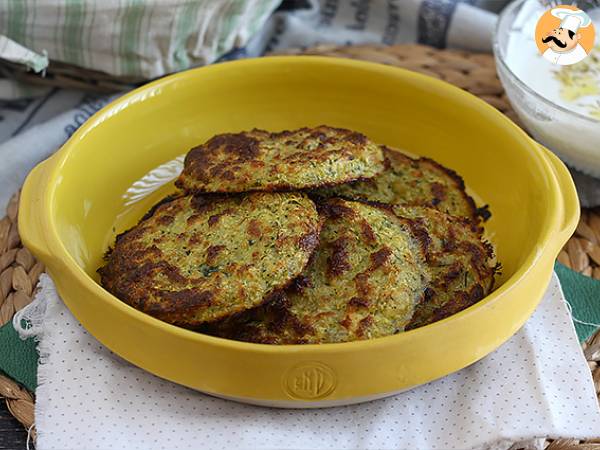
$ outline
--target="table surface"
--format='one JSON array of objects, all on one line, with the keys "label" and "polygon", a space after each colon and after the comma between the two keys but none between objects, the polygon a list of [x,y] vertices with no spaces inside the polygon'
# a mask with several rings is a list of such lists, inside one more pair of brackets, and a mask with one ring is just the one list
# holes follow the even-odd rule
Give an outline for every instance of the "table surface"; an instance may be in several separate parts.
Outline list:
[{"label": "table surface", "polygon": [[27,433],[23,426],[11,415],[7,408],[3,398],[0,402],[0,450],[21,450],[26,448]]}]

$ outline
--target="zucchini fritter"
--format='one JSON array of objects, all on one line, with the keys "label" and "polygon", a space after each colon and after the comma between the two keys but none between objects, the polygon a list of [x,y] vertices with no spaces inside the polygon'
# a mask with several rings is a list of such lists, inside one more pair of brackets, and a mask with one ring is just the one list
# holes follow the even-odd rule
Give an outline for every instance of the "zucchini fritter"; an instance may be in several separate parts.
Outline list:
[{"label": "zucchini fritter", "polygon": [[384,148],[384,152],[387,167],[383,173],[372,179],[317,190],[317,194],[330,197],[337,196],[354,200],[362,200],[392,204],[401,204],[425,206],[433,207],[443,212],[457,216],[466,217],[472,220],[477,221],[477,209],[474,201],[466,192],[463,180],[457,173],[428,158],[422,158],[414,159],[396,150]]},{"label": "zucchini fritter", "polygon": [[135,227],[117,237],[115,246],[108,256],[107,264],[99,270],[102,285],[120,299],[138,309],[164,321],[186,327],[195,327],[259,305],[280,289],[288,285],[305,267],[317,244],[321,223],[315,205],[307,196],[297,193],[254,193],[231,197],[180,197],[158,205]]},{"label": "zucchini fritter", "polygon": [[394,334],[403,330],[411,318],[415,304],[419,302],[428,280],[423,251],[424,243],[413,235],[411,220],[396,217],[391,210],[361,203],[332,198],[318,209],[325,218],[318,247],[307,268],[292,285],[271,302],[218,324],[205,331],[225,337],[259,343],[280,344],[331,343],[374,338]]},{"label": "zucchini fritter", "polygon": [[338,128],[320,126],[315,128],[304,128],[273,133],[258,129],[234,134],[228,133],[215,136],[205,143],[191,150],[185,158],[183,171],[176,183],[179,188],[191,193],[224,192],[271,191],[312,188],[371,178],[384,171],[384,158],[382,150],[360,133]]},{"label": "zucchini fritter", "polygon": [[426,258],[432,278],[422,301],[416,306],[414,314],[407,329],[417,328],[442,319],[469,307],[483,298],[493,289],[495,269],[493,249],[491,245],[483,240],[481,234],[482,230],[467,219],[451,216],[431,208],[394,206],[393,210],[398,216],[414,220],[429,237],[426,253]]}]

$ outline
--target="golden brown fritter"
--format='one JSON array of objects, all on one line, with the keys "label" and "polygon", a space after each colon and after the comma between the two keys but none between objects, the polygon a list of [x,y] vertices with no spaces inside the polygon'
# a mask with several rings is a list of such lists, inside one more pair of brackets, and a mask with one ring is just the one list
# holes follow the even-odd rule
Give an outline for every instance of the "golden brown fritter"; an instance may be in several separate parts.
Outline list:
[{"label": "golden brown fritter", "polygon": [[423,251],[425,243],[419,240],[413,232],[411,220],[398,218],[390,209],[338,199],[331,199],[318,209],[325,219],[321,233],[319,245],[304,273],[286,290],[269,303],[203,331],[226,337],[260,343],[282,344],[331,343],[374,338],[393,334],[403,330],[412,317],[414,305],[420,301],[428,280]]},{"label": "golden brown fritter", "polygon": [[355,182],[318,190],[317,195],[340,197],[355,200],[362,200],[392,204],[401,204],[425,206],[433,207],[441,211],[452,215],[465,217],[476,221],[478,212],[474,201],[466,192],[463,180],[457,173],[428,158],[422,158],[414,159],[396,150],[384,148],[384,153],[387,167],[383,174],[369,180]]},{"label": "golden brown fritter", "polygon": [[426,325],[450,316],[472,305],[483,298],[492,290],[496,268],[492,246],[482,239],[481,229],[468,219],[451,216],[431,208],[394,206],[393,210],[398,216],[415,221],[429,238],[426,250],[426,259],[432,277],[422,302],[417,305],[413,316],[407,330]]},{"label": "golden brown fritter", "polygon": [[108,256],[107,264],[99,270],[102,285],[117,297],[135,308],[167,322],[187,327],[195,327],[259,305],[280,289],[288,285],[305,267],[317,244],[321,222],[313,202],[306,195],[295,193],[254,193],[229,197],[199,197],[189,196],[172,199],[157,206],[135,227],[117,237],[115,246]]},{"label": "golden brown fritter", "polygon": [[176,183],[178,187],[190,193],[268,191],[312,188],[371,178],[384,171],[384,159],[382,150],[363,135],[349,130],[324,126],[313,128],[303,128],[291,131],[271,132],[255,129],[248,132],[220,134],[186,154],[183,171]]}]

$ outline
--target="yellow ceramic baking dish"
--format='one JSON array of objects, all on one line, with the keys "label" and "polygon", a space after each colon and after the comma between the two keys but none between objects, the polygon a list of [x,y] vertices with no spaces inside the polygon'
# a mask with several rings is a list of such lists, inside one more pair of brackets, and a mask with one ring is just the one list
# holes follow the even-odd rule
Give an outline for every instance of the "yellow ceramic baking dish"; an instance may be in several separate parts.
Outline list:
[{"label": "yellow ceramic baking dish", "polygon": [[[161,377],[210,394],[257,404],[287,407],[309,407],[345,404],[386,396],[459,370],[490,353],[518,330],[539,303],[551,277],[555,257],[576,226],[579,208],[574,185],[564,165],[491,106],[459,89],[435,79],[384,65],[321,57],[272,57],[226,63],[189,71],[153,82],[118,99],[88,120],[54,156],[37,166],[27,178],[21,197],[19,228],[23,241],[47,267],[65,303],[91,334],[121,357]],[[99,286],[96,271],[116,234],[133,225],[153,203],[170,190],[183,153],[217,133],[259,128],[278,130],[323,124],[362,131],[376,142],[431,157],[462,174],[473,193],[490,206],[493,215],[486,226],[503,268],[495,291],[479,303],[441,322],[386,338],[341,344],[278,346],[243,343],[207,336],[163,323],[124,304]]]}]

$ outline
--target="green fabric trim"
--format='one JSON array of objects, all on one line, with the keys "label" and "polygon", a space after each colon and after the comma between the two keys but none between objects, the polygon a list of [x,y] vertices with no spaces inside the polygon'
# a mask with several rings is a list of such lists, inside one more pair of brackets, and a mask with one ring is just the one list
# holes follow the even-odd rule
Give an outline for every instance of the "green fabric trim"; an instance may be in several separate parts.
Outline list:
[{"label": "green fabric trim", "polygon": [[26,33],[26,11],[27,5],[25,1],[17,0],[9,1],[8,2],[7,23],[6,34],[9,38],[22,45],[25,45]]},{"label": "green fabric trim", "polygon": [[138,47],[140,30],[143,16],[146,10],[144,0],[129,0],[123,15],[120,35],[119,48],[119,54],[121,57],[121,74],[126,74],[141,73]]},{"label": "green fabric trim", "polygon": [[32,392],[34,391],[37,385],[37,371],[38,361],[37,344],[34,339],[30,338],[25,340],[21,340],[14,328],[11,321],[0,327],[0,370]]},{"label": "green fabric trim", "polygon": [[[34,6],[31,10],[30,17],[26,24],[26,35],[24,43],[26,47],[31,48],[33,47],[35,29],[36,13],[37,12]],[[40,51],[44,49],[35,49],[33,50]]]},{"label": "green fabric trim", "polygon": [[218,31],[218,35],[216,39],[217,44],[216,49],[216,56],[219,57],[223,55],[229,48],[229,42],[234,37],[231,32],[236,27],[241,19],[244,8],[244,0],[234,0],[229,3],[226,11],[222,13],[222,20],[220,29]]},{"label": "green fabric trim", "polygon": [[[121,33],[112,33],[111,46],[109,50],[114,56],[110,60],[112,65],[112,69],[110,73],[115,74],[119,74],[119,68],[123,65],[121,64],[122,56],[119,54],[114,54],[119,53],[114,50],[120,48],[119,46],[121,37]],[[125,8],[121,7],[121,3],[123,0],[118,0],[118,7],[116,11],[114,23],[116,24],[121,23],[123,14],[125,13]]]},{"label": "green fabric trim", "polygon": [[174,64],[177,68],[177,70],[183,70],[190,67],[187,45],[187,40],[196,25],[196,19],[201,6],[202,6],[200,2],[186,2],[183,7],[179,9],[178,16],[175,20],[176,31],[176,35],[173,41],[174,48],[173,55]]},{"label": "green fabric trim", "polygon": [[264,0],[260,2],[259,6],[255,7],[254,10],[255,13],[252,18],[250,22],[249,31],[249,35],[254,35],[258,30],[258,29],[264,25],[265,17],[266,14],[270,14],[271,9],[273,5],[270,0]]},{"label": "green fabric trim", "polygon": [[[82,35],[82,43],[85,42],[87,43],[82,45],[85,58],[86,62],[86,67],[94,65],[94,60],[90,51],[92,47],[92,39],[97,8],[95,3],[93,3],[91,9],[91,13],[89,26],[83,28],[84,37]],[[87,33],[87,36],[84,34]]]},{"label": "green fabric trim", "polygon": [[[56,60],[64,60],[64,47],[58,43],[62,42],[61,41],[60,36],[64,31],[62,26],[56,26],[54,32],[53,41],[54,39],[54,48],[56,52],[55,54],[50,54],[49,57]],[[59,3],[56,4],[57,13],[57,17],[62,17],[60,10],[62,5]],[[58,51],[61,49],[62,53]]]},{"label": "green fabric trim", "polygon": [[600,281],[591,278],[580,274],[568,268],[557,262],[555,265],[555,270],[561,281],[562,288],[566,298],[571,306],[575,329],[580,342],[584,341],[594,334],[599,327],[594,325],[588,325],[580,322],[585,322],[591,324],[600,324]]},{"label": "green fabric trim", "polygon": [[[156,9],[156,4],[151,4],[148,11],[146,23],[145,27],[140,27],[140,34],[142,30],[151,29],[152,23],[152,19]],[[149,49],[153,41],[147,37],[149,36],[145,36],[138,40],[143,49],[143,54],[149,54],[150,50]],[[140,61],[140,71],[137,75],[138,75],[145,71],[142,68],[142,61]]]},{"label": "green fabric trim", "polygon": [[85,19],[85,3],[78,0],[66,2],[65,7],[65,19],[63,34],[63,40],[65,59],[71,63],[80,66],[84,66],[85,64],[81,45],[80,45],[83,34]]}]

